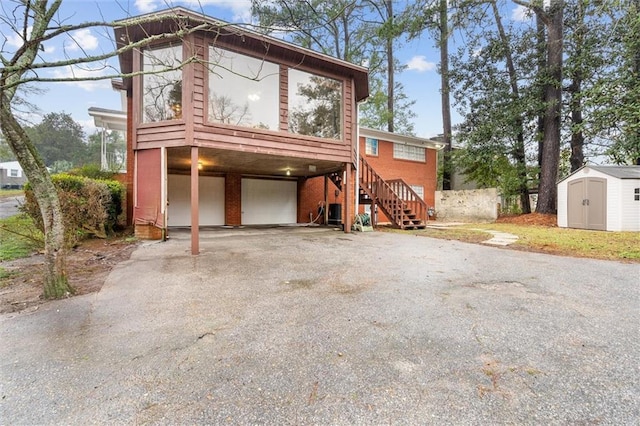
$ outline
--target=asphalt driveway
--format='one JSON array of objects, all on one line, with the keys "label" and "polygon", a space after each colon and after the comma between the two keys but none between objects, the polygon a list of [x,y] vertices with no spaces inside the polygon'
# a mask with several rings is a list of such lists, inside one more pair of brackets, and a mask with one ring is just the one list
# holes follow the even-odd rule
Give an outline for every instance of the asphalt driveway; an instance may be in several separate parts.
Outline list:
[{"label": "asphalt driveway", "polygon": [[168,242],[141,245],[128,261],[115,268],[99,293],[46,304],[37,310],[0,316],[0,423],[9,424],[501,424],[637,424],[640,414],[640,265],[560,257],[390,233],[344,234],[340,232],[295,228],[211,232],[201,237],[202,255],[190,256],[188,234],[177,234]]},{"label": "asphalt driveway", "polygon": [[9,197],[4,199],[0,199],[0,219],[8,218],[19,213],[19,206],[24,203],[24,196],[18,196],[14,197]]}]

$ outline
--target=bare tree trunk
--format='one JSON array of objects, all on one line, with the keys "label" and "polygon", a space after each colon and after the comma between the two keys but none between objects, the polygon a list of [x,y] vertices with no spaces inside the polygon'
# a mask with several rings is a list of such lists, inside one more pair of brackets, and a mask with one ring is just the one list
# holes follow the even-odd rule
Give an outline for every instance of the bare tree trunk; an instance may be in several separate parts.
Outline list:
[{"label": "bare tree trunk", "polygon": [[[633,54],[632,67],[633,72],[632,75],[636,82],[640,81],[640,48],[636,48],[634,56]],[[631,137],[635,140],[636,144],[640,145],[640,114],[635,114],[636,119],[634,125],[635,123],[635,132],[633,132]],[[640,12],[640,0],[635,0],[633,2],[636,13]],[[640,165],[640,155],[635,158],[634,165]],[[638,46],[637,40],[635,46]]]},{"label": "bare tree trunk", "polygon": [[[543,22],[539,15],[536,15],[537,55],[537,71],[539,76],[546,74],[546,44],[545,27]],[[537,161],[538,159],[538,181],[540,178],[540,173],[542,166],[543,139],[545,130],[544,127],[544,114],[540,112],[537,118],[537,127],[536,138],[538,142]],[[543,105],[546,102],[544,88],[540,92],[540,100]]]},{"label": "bare tree trunk", "polygon": [[[518,171],[520,200],[522,212],[526,214],[531,212],[530,198],[529,195],[527,171],[526,159],[524,139],[524,128],[522,116],[515,118],[516,136],[516,143],[511,154],[516,161]],[[511,48],[499,14],[498,8],[495,0],[491,2],[496,23],[503,45],[505,52],[505,56],[513,100],[517,100],[520,98],[516,71],[512,56]]]},{"label": "bare tree trunk", "polygon": [[18,50],[13,58],[7,62],[3,57],[3,65],[13,66],[14,70],[3,68],[0,78],[0,127],[9,145],[23,169],[32,187],[42,215],[45,235],[45,260],[46,268],[44,280],[44,296],[48,298],[63,297],[73,292],[68,282],[65,265],[64,225],[62,212],[57,192],[43,161],[26,133],[13,114],[11,106],[22,76],[34,62],[40,47],[40,41],[48,29],[50,23],[60,6],[62,0],[55,0],[47,10],[47,1],[32,2],[24,10],[24,36],[27,37],[27,22],[32,22],[30,38],[37,42],[25,42],[23,48]]},{"label": "bare tree trunk", "polygon": [[572,82],[570,90],[572,96],[570,104],[572,126],[575,130],[572,130],[570,143],[571,151],[570,160],[571,168],[571,172],[574,172],[584,165],[584,134],[580,128],[583,122],[583,117],[580,97],[581,85],[581,81],[577,76]]},{"label": "bare tree trunk", "polygon": [[393,0],[386,0],[385,4],[387,11],[389,30],[386,40],[387,72],[387,103],[388,115],[387,130],[390,132],[394,132],[394,104],[395,98],[394,90],[395,82],[394,61],[393,36],[394,32],[393,25]]},{"label": "bare tree trunk", "polygon": [[45,240],[45,259],[44,294],[45,298],[58,298],[67,296],[73,293],[73,288],[69,285],[66,273],[63,216],[56,189],[43,162],[23,129],[12,114],[9,104],[3,100],[0,104],[1,129],[8,143],[22,167],[28,179],[38,203],[43,220]]},{"label": "bare tree trunk", "polygon": [[452,129],[451,118],[449,68],[448,53],[448,40],[449,36],[448,27],[448,17],[447,0],[440,0],[439,7],[440,53],[441,94],[441,109],[443,125],[444,159],[443,157],[443,190],[451,190],[451,161],[452,143],[451,139]]},{"label": "bare tree trunk", "polygon": [[563,21],[563,0],[552,0],[545,24],[548,32],[547,47],[547,67],[549,72],[548,79],[545,89],[546,106],[544,122],[545,132],[543,142],[541,175],[538,201],[536,211],[540,213],[556,213],[557,183],[560,149],[562,85]]},{"label": "bare tree trunk", "polygon": [[572,129],[570,142],[571,152],[570,158],[571,172],[574,172],[584,165],[584,135],[582,130],[583,116],[581,97],[581,93],[583,77],[583,58],[584,34],[585,32],[583,3],[578,0],[577,5],[578,10],[577,25],[575,32],[575,41],[576,47],[575,56],[578,62],[573,71],[572,80],[569,90],[571,96],[570,103]]}]

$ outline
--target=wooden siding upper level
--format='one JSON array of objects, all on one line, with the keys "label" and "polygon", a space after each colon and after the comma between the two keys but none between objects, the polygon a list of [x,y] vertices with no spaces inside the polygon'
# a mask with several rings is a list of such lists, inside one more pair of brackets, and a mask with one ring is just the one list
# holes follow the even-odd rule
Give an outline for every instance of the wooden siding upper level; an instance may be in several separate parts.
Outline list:
[{"label": "wooden siding upper level", "polygon": [[[194,57],[198,59],[185,65],[183,69],[182,99],[183,105],[183,118],[179,120],[145,123],[141,123],[142,76],[134,77],[133,91],[134,107],[134,124],[136,131],[132,137],[135,149],[144,149],[162,147],[197,146],[245,152],[333,161],[343,163],[350,162],[354,164],[357,160],[355,154],[356,103],[353,79],[349,76],[341,75],[328,67],[320,71],[302,63],[293,63],[291,57],[273,57],[265,46],[266,51],[253,52],[245,47],[233,46],[233,51],[269,61],[280,65],[279,83],[279,109],[278,120],[279,130],[266,130],[208,122],[208,110],[209,72],[207,67],[209,47],[214,41],[209,33],[195,33],[183,39],[183,57]],[[342,95],[342,139],[327,139],[296,134],[288,132],[288,71],[291,67],[341,81],[343,86]],[[222,39],[216,38],[215,45],[222,48],[230,48]],[[134,59],[134,69],[138,70],[142,61]]]}]

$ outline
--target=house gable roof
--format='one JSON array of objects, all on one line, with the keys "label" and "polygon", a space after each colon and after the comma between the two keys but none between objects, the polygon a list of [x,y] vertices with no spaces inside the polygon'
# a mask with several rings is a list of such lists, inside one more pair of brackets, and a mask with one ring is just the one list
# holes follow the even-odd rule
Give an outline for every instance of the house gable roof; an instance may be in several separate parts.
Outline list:
[{"label": "house gable roof", "polygon": [[608,175],[620,179],[640,179],[640,166],[626,166],[604,165],[585,165],[558,182],[559,183],[569,178],[584,169],[591,169]]},{"label": "house gable roof", "polygon": [[444,142],[436,141],[430,139],[398,134],[365,127],[360,127],[359,130],[360,136],[389,142],[416,146],[438,150],[444,148]]},{"label": "house gable roof", "polygon": [[[352,78],[355,83],[355,97],[357,102],[369,97],[368,74],[368,69],[360,66],[253,31],[246,28],[191,11],[182,7],[176,7],[125,19],[117,22],[118,26],[114,28],[118,49],[125,47],[128,43],[141,41],[150,36],[162,36],[168,40],[175,39],[174,33],[182,29],[199,27],[199,31],[215,34],[217,40],[224,40],[224,44],[254,51],[260,53],[268,52],[269,56],[273,58],[279,58],[286,63],[290,63],[294,67],[302,64],[313,69]],[[133,49],[129,49],[119,55],[121,71],[126,74],[132,73],[132,65]],[[124,79],[125,86],[130,86],[130,79]]]}]

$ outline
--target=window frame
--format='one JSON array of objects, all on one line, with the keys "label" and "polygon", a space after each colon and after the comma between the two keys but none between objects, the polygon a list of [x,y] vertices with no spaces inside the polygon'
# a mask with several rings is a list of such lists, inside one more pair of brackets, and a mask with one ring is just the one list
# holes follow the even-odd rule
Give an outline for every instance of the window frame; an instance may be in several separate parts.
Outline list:
[{"label": "window frame", "polygon": [[[393,145],[393,157],[395,160],[399,160],[416,162],[425,163],[427,159],[427,148],[413,145],[394,142]],[[409,148],[417,150],[422,150],[422,158],[411,158],[409,155],[405,156],[399,156],[397,148],[401,146],[406,153],[406,148]]]},{"label": "window frame", "polygon": [[[345,95],[346,86],[346,82],[345,78],[323,73],[319,73],[317,70],[306,67],[300,67],[283,64],[280,65],[286,68],[286,84],[284,90],[281,90],[281,100],[287,102],[282,102],[280,106],[284,106],[284,112],[286,115],[286,131],[289,136],[307,138],[316,138],[320,140],[324,140],[346,142],[345,123],[345,106],[348,101]],[[292,96],[291,95],[291,71],[304,73],[313,76],[335,81],[340,84],[340,93],[339,120],[340,126],[338,138],[309,135],[292,131],[291,124],[292,109],[290,108]]]},{"label": "window frame", "polygon": [[[283,90],[281,86],[281,79],[283,64],[274,61],[267,57],[266,53],[261,57],[245,51],[237,50],[223,44],[216,44],[215,40],[207,40],[205,52],[207,62],[211,61],[210,53],[212,49],[221,50],[232,54],[246,57],[257,61],[261,61],[276,66],[278,70],[276,77],[277,106],[276,123],[275,128],[263,128],[256,126],[226,123],[219,121],[214,121],[210,119],[210,98],[212,93],[211,88],[211,72],[206,66],[204,71],[205,77],[203,106],[204,122],[206,125],[248,130],[252,131],[279,132],[287,131],[282,128],[282,122],[281,118],[284,111],[282,107],[283,95]],[[271,75],[271,73],[266,73],[265,75]]]},{"label": "window frame", "polygon": [[424,200],[424,185],[409,184],[409,186],[420,198],[420,199]]},{"label": "window frame", "polygon": [[[375,138],[373,138],[365,137],[365,155],[369,156],[378,157],[379,153],[379,139]],[[371,152],[369,152],[369,143],[371,142],[375,142],[375,153]]]},{"label": "window frame", "polygon": [[634,201],[640,201],[640,188],[634,188]]},{"label": "window frame", "polygon": [[[139,90],[139,125],[152,125],[160,123],[184,122],[184,104],[185,106],[184,86],[183,88],[185,67],[181,66],[179,69],[156,74],[152,73],[146,74],[145,65],[145,52],[150,51],[171,48],[179,49],[180,55],[179,63],[182,64],[185,56],[184,43],[180,40],[174,40],[163,43],[151,44],[143,47],[139,52],[139,66],[142,73],[140,77]],[[148,77],[161,76],[172,72],[179,74],[181,83],[180,92],[179,117],[161,119],[159,120],[147,120],[145,110],[145,79]]]}]

